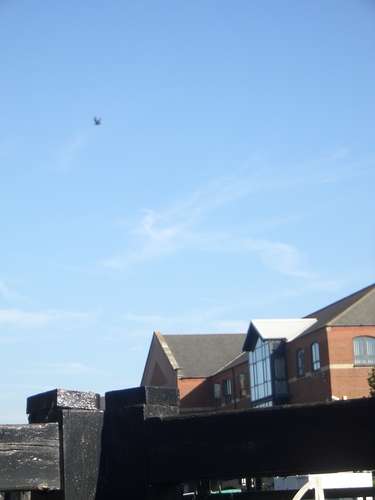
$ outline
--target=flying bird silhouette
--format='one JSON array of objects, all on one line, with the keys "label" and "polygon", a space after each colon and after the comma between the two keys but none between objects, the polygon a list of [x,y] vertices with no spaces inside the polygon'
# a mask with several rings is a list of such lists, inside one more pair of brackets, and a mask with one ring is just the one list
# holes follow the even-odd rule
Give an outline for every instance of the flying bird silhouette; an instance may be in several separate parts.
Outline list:
[{"label": "flying bird silhouette", "polygon": [[95,125],[100,125],[101,123],[101,118],[97,119],[95,116],[94,119]]}]

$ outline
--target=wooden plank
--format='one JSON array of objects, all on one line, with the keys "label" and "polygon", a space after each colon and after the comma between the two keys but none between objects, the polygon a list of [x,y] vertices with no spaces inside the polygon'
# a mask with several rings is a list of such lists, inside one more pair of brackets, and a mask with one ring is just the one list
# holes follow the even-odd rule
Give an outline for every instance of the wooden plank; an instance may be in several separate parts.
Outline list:
[{"label": "wooden plank", "polygon": [[101,435],[103,423],[103,411],[98,411],[62,410],[63,461],[62,465],[64,482],[64,500],[94,500],[97,486],[99,468]]},{"label": "wooden plank", "polygon": [[29,415],[29,423],[37,423],[54,422],[59,420],[61,414],[60,410],[67,409],[92,410],[100,410],[100,395],[93,392],[86,392],[61,389],[55,389],[53,390],[38,394],[27,398],[27,404],[26,411]]},{"label": "wooden plank", "polygon": [[48,424],[0,425],[0,491],[24,491],[37,489],[41,490],[60,489],[60,452],[58,423],[49,423]]},{"label": "wooden plank", "polygon": [[[29,413],[29,422],[36,423],[47,422],[57,422],[59,426],[62,449],[61,456],[61,480],[64,500],[75,500],[80,499],[93,500],[97,484],[100,455],[100,444],[103,419],[103,413],[100,409],[100,395],[93,392],[86,392],[61,389],[55,389],[50,391],[29,397],[27,401],[27,413]],[[33,493],[32,500],[39,498],[37,494]],[[59,499],[59,495],[53,495],[52,499]]]},{"label": "wooden plank", "polygon": [[146,437],[148,449],[149,483],[154,484],[166,482],[185,482],[190,480],[221,479],[240,477],[288,475],[356,470],[375,470],[375,398],[362,399],[309,405],[299,405],[180,417],[172,419],[150,419],[145,421]]},{"label": "wooden plank", "polygon": [[98,487],[95,500],[107,500],[127,498],[138,499],[173,500],[182,498],[181,486],[173,484],[163,484],[150,488],[148,480],[147,451],[147,444],[144,431],[145,419],[152,417],[176,416],[178,412],[178,393],[177,389],[165,388],[142,387],[120,391],[112,391],[106,394],[106,409],[104,417]]},{"label": "wooden plank", "polygon": [[[176,389],[165,387],[160,387],[142,386],[134,388],[107,392],[105,395],[105,405],[107,410],[143,405],[146,407],[152,405],[156,405],[161,408],[167,407],[169,413],[173,407],[179,407],[180,403],[179,393]],[[152,412],[155,412],[155,406],[152,407]]]}]

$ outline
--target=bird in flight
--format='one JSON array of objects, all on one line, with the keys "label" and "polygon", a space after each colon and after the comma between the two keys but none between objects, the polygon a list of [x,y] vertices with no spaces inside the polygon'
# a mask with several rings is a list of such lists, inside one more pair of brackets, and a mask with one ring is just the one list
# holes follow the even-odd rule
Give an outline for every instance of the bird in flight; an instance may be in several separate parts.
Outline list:
[{"label": "bird in flight", "polygon": [[95,116],[94,119],[95,125],[100,125],[101,123],[101,118],[97,119]]}]

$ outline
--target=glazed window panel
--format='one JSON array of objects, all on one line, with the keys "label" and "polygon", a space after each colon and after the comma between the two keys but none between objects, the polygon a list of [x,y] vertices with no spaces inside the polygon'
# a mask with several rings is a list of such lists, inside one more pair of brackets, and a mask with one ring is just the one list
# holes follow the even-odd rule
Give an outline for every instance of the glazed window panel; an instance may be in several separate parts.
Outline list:
[{"label": "glazed window panel", "polygon": [[240,373],[239,376],[239,382],[240,394],[240,398],[245,398],[247,393],[246,392],[246,378],[245,373]]},{"label": "glazed window panel", "polygon": [[223,388],[224,396],[230,396],[231,394],[231,380],[229,379],[227,379],[223,381]]},{"label": "glazed window panel", "polygon": [[301,348],[299,348],[296,353],[297,359],[297,373],[298,377],[304,376],[305,374],[305,369],[304,354],[304,350]]},{"label": "glazed window panel", "polygon": [[353,339],[354,359],[354,365],[375,365],[375,338],[371,337],[364,336],[362,337],[358,337]]},{"label": "glazed window panel", "polygon": [[312,367],[313,371],[316,371],[320,369],[320,356],[319,345],[316,341],[315,343],[313,343],[311,347],[312,359]]},{"label": "glazed window panel", "polygon": [[219,383],[214,383],[213,387],[214,395],[214,399],[216,400],[221,399],[221,387]]},{"label": "glazed window panel", "polygon": [[225,399],[225,401],[228,405],[231,401],[232,390],[231,385],[231,380],[229,379],[227,379],[223,381],[223,392]]},{"label": "glazed window panel", "polygon": [[285,359],[281,357],[277,357],[274,359],[275,381],[275,395],[283,395],[288,393],[288,384],[287,379]]},{"label": "glazed window panel", "polygon": [[286,379],[286,372],[285,359],[280,357],[276,357],[274,361],[275,373],[275,378],[280,380],[281,379]]},{"label": "glazed window panel", "polygon": [[272,395],[271,365],[270,364],[270,348],[268,342],[264,342],[259,338],[254,352],[249,352],[250,370],[251,401],[255,401]]}]

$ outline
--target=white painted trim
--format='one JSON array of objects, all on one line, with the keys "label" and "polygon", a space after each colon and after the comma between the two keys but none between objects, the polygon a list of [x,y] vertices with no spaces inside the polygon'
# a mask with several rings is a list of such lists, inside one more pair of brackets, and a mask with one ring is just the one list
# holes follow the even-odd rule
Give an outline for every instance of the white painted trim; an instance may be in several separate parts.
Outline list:
[{"label": "white painted trim", "polygon": [[320,368],[319,370],[306,372],[304,376],[298,377],[293,377],[289,379],[288,380],[289,385],[290,384],[295,382],[299,380],[303,380],[305,378],[317,378],[320,376],[325,376],[325,372],[329,370],[331,366],[332,365],[327,365],[325,366]]},{"label": "white painted trim", "polygon": [[[340,370],[351,369],[368,368],[367,365],[355,365],[351,363],[352,364],[332,364],[321,367],[321,369],[314,372],[306,372],[304,376],[300,377],[292,377],[288,379],[288,383],[291,384],[299,380],[306,378],[315,378],[319,377],[319,374],[327,371]],[[374,365],[370,365],[368,366],[372,366]]]},{"label": "white painted trim", "polygon": [[356,366],[353,364],[333,364],[328,367],[332,370],[337,369],[345,369],[358,368],[358,366]]}]

